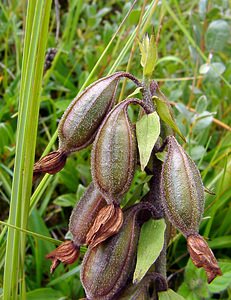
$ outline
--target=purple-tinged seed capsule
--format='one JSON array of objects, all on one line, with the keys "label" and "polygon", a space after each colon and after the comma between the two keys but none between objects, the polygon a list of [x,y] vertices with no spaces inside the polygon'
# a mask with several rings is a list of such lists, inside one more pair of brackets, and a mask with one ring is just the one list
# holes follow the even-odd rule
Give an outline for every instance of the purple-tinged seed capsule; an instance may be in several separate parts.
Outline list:
[{"label": "purple-tinged seed capsule", "polygon": [[137,153],[137,146],[135,133],[135,129],[128,116],[127,108],[130,103],[139,104],[147,110],[147,108],[142,100],[132,99],[128,99],[118,104],[118,105],[107,115],[98,132],[93,145],[91,162],[91,166],[93,181],[95,185],[103,195],[108,203],[109,204],[113,202],[118,203],[123,195],[129,188],[134,175]]},{"label": "purple-tinged seed capsule", "polygon": [[183,233],[187,240],[188,251],[192,260],[196,267],[200,268],[203,267],[207,274],[209,284],[216,276],[221,275],[221,271],[213,253],[206,242],[198,233],[200,223],[204,208],[204,189],[200,174],[195,164],[182,147],[181,147],[173,136],[169,136],[167,139],[167,155],[162,169],[161,178],[161,195],[163,208],[170,222]]},{"label": "purple-tinged seed capsule", "polygon": [[92,226],[97,215],[103,207],[107,204],[101,194],[98,190],[94,188],[94,184],[91,183],[80,200],[74,208],[71,215],[69,223],[69,230],[73,236],[73,240],[64,242],[52,252],[46,255],[46,259],[47,258],[52,260],[51,273],[53,273],[56,268],[59,264],[61,262],[65,264],[72,264],[78,258],[79,254],[79,249],[81,245],[86,244],[86,237],[88,232]]},{"label": "purple-tinged seed capsule", "polygon": [[[121,77],[127,77],[134,81],[138,86],[140,83],[135,77],[128,73],[122,72],[118,72],[114,74],[100,79],[89,86],[79,95],[74,99],[64,113],[61,119],[58,127],[59,145],[59,150],[51,153],[34,164],[34,179],[43,173],[53,174],[61,170],[64,166],[68,155],[73,152],[83,149],[92,143],[99,127],[105,117],[114,105],[116,92],[119,81]],[[53,161],[49,161],[51,157]],[[59,167],[55,167],[57,164]]]},{"label": "purple-tinged seed capsule", "polygon": [[81,245],[86,244],[86,237],[96,218],[101,209],[107,205],[106,201],[104,199],[99,191],[95,188],[93,183],[91,183],[80,200],[74,208],[71,215],[69,223],[69,230],[73,237],[73,241],[76,245],[80,246]]},{"label": "purple-tinged seed capsule", "polygon": [[128,209],[124,213],[124,222],[119,232],[115,235],[95,247],[89,247],[87,252],[84,257],[81,270],[81,281],[84,287],[86,294],[88,300],[103,300],[118,299],[114,298],[121,290],[125,286],[128,279],[134,271],[138,241],[139,237],[141,222],[139,219],[139,213],[145,210],[150,215],[154,209],[150,203],[140,203]]},{"label": "purple-tinged seed capsule", "polygon": [[170,221],[174,225],[187,237],[190,233],[198,232],[199,226],[204,208],[204,189],[200,174],[195,164],[182,147],[179,145],[174,136],[169,136],[167,139],[167,155],[162,168],[161,181],[161,192],[162,204],[165,212]]}]

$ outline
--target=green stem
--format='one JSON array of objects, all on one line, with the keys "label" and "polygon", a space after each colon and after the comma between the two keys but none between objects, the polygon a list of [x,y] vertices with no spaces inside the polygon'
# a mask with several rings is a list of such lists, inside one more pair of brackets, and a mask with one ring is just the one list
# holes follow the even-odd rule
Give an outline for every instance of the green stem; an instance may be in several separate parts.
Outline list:
[{"label": "green stem", "polygon": [[[12,189],[9,222],[13,226],[18,227],[22,229],[26,229],[27,225],[32,183],[32,177],[36,139],[36,135],[42,78],[46,44],[48,35],[48,27],[51,5],[51,0],[28,1],[28,3],[22,67],[19,103],[19,113],[17,129],[16,152],[14,173]],[[18,299],[18,283],[20,287],[19,299],[25,299],[25,284],[23,271],[24,269],[25,247],[25,234],[12,228],[8,228],[8,233],[6,251],[5,267],[3,287],[3,300],[14,300]]]}]

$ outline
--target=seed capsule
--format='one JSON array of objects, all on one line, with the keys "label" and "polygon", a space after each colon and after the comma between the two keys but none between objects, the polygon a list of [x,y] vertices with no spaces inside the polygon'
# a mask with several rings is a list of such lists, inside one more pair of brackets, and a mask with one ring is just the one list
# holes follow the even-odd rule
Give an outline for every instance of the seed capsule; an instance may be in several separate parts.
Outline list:
[{"label": "seed capsule", "polygon": [[137,148],[135,130],[128,116],[127,110],[129,103],[138,104],[144,106],[145,104],[141,101],[134,99],[129,99],[120,103],[108,114],[100,128],[94,142],[91,161],[92,175],[95,186],[98,188],[105,198],[108,203],[116,202],[118,203],[124,193],[126,193],[129,188],[133,178],[136,164]]},{"label": "seed capsule", "polygon": [[118,72],[110,76],[100,79],[92,84],[73,100],[63,115],[58,127],[60,147],[62,149],[69,153],[83,148],[90,144],[93,140],[97,130],[106,115],[112,107],[114,103],[117,86],[122,73]]},{"label": "seed capsule", "polygon": [[[89,86],[79,95],[74,99],[64,113],[58,126],[59,146],[58,151],[53,152],[38,161],[34,166],[34,178],[38,177],[41,173],[46,173],[53,174],[61,170],[65,166],[66,158],[71,152],[77,151],[86,147],[93,142],[98,129],[103,120],[114,104],[116,91],[120,77],[127,77],[134,81],[139,86],[139,81],[129,73],[122,72],[118,72],[114,74],[100,79]],[[59,168],[53,167],[58,164]],[[52,157],[52,162],[48,161]]]},{"label": "seed capsule", "polygon": [[167,139],[167,147],[168,149],[166,158],[162,168],[161,181],[161,192],[162,204],[166,214],[171,222],[187,237],[191,233],[198,232],[199,226],[204,208],[204,189],[200,174],[195,164],[182,147],[181,147],[173,136],[169,136]]},{"label": "seed capsule", "polygon": [[92,226],[97,215],[102,208],[107,204],[99,191],[95,188],[93,183],[91,183],[80,200],[74,208],[71,215],[69,223],[69,230],[72,234],[74,243],[79,246],[86,243],[86,237],[88,232]]},{"label": "seed capsule", "polygon": [[140,225],[138,221],[139,211],[152,209],[152,205],[148,203],[140,203],[130,208],[124,212],[124,222],[119,232],[111,238],[93,248],[90,247],[84,257],[81,272],[81,281],[84,287],[88,300],[105,300],[114,299],[113,297],[125,286],[128,279],[134,270],[137,246],[140,230]]}]

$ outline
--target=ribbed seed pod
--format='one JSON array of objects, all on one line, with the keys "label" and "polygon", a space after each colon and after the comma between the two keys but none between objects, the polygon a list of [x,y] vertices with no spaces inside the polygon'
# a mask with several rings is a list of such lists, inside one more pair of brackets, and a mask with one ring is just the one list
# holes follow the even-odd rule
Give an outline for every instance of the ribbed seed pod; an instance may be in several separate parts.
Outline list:
[{"label": "ribbed seed pod", "polygon": [[86,237],[88,232],[92,226],[97,215],[102,208],[107,204],[99,191],[95,188],[93,183],[91,183],[80,200],[74,208],[71,215],[69,223],[69,231],[72,233],[74,245],[75,244],[79,246],[86,243]]},{"label": "ribbed seed pod", "polygon": [[81,281],[84,287],[88,300],[103,300],[118,299],[113,297],[125,286],[128,279],[134,270],[137,247],[140,230],[140,223],[137,221],[139,212],[143,210],[152,210],[152,205],[148,203],[140,203],[132,207],[124,212],[124,222],[119,232],[111,238],[93,248],[90,247],[84,257],[81,272]]},{"label": "ribbed seed pod", "polygon": [[199,226],[204,208],[204,190],[203,185],[199,171],[191,158],[187,154],[183,148],[181,147],[173,136],[169,136],[167,139],[167,155],[162,169],[161,178],[161,195],[163,208],[170,221],[174,225],[186,236],[192,233],[198,232]]},{"label": "ribbed seed pod", "polygon": [[141,101],[134,99],[128,99],[118,104],[106,117],[98,132],[93,145],[92,153],[91,166],[93,181],[95,185],[103,195],[108,203],[116,202],[118,203],[124,193],[126,193],[129,188],[133,178],[136,164],[137,148],[135,129],[128,116],[127,109],[130,103],[138,104],[144,106],[145,104]]},{"label": "ribbed seed pod", "polygon": [[79,254],[79,250],[81,245],[86,244],[86,240],[87,234],[90,229],[94,223],[96,217],[102,208],[107,204],[101,194],[98,190],[94,188],[94,184],[91,183],[80,200],[74,208],[71,215],[69,223],[69,231],[72,233],[73,239],[72,241],[65,241],[58,247],[50,253],[46,255],[46,258],[52,260],[52,264],[50,270],[52,274],[54,271],[61,262],[65,264],[72,264],[78,258]]},{"label": "ribbed seed pod", "polygon": [[119,72],[101,79],[95,82],[88,87],[78,96],[73,100],[63,115],[58,127],[60,148],[61,149],[68,153],[79,150],[90,144],[93,140],[97,130],[106,115],[112,107],[114,103],[116,91],[119,79],[123,73]]},{"label": "ribbed seed pod", "polygon": [[[48,157],[46,156],[37,162],[34,166],[34,178],[38,177],[41,173],[48,173],[53,174],[61,170],[65,166],[66,158],[71,152],[77,151],[86,147],[91,144],[95,137],[97,131],[104,118],[114,105],[116,91],[120,77],[127,77],[134,81],[139,86],[139,81],[129,73],[122,72],[118,72],[114,74],[100,79],[89,86],[79,95],[74,99],[64,113],[58,126],[59,146],[58,151],[50,153]],[[54,167],[57,163],[58,167]],[[51,157],[52,161],[49,161]]]}]

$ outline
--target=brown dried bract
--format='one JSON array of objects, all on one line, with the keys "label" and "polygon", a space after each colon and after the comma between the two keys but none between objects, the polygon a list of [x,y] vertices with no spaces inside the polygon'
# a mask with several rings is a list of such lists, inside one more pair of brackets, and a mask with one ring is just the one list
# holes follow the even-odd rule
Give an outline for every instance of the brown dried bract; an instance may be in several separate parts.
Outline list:
[{"label": "brown dried bract", "polygon": [[189,253],[192,260],[196,267],[201,268],[201,267],[205,269],[209,283],[216,277],[219,275],[223,275],[219,267],[216,259],[213,253],[204,239],[199,235],[189,235],[187,239],[187,244]]},{"label": "brown dried bract", "polygon": [[64,166],[66,162],[67,156],[65,152],[61,151],[55,151],[53,152],[52,152],[47,155],[34,164],[33,175],[33,179],[35,179],[40,175],[43,173],[55,174],[56,173],[60,171]]},{"label": "brown dried bract", "polygon": [[50,273],[53,273],[54,271],[60,263],[61,262],[65,264],[71,264],[75,262],[78,259],[79,255],[79,248],[75,246],[73,242],[71,241],[66,241],[63,243],[58,247],[54,250],[48,254],[46,256],[47,259],[51,259],[52,260],[52,264],[50,269]]},{"label": "brown dried bract", "polygon": [[116,206],[112,203],[102,208],[99,212],[92,226],[88,232],[86,239],[86,243],[92,247],[92,248],[118,232],[122,225],[123,221],[123,213],[119,206]]}]

